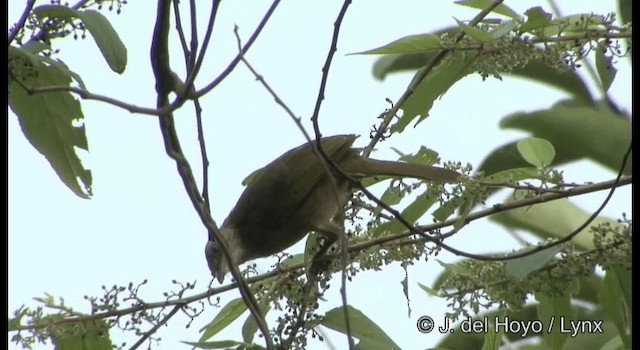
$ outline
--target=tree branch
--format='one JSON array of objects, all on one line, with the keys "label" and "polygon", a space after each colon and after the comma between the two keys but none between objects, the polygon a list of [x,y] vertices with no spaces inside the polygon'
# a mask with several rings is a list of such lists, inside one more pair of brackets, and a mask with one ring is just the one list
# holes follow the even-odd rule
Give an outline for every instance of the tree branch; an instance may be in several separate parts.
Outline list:
[{"label": "tree branch", "polygon": [[[184,155],[176,132],[172,113],[170,111],[159,116],[159,122],[167,154],[174,160],[188,195],[195,209],[209,233],[213,235],[221,247],[225,257],[228,261],[232,261],[228,248],[209,212],[206,204],[201,197],[189,163]],[[170,105],[168,97],[173,87],[173,73],[170,67],[168,46],[169,24],[171,0],[159,0],[158,4],[156,25],[154,29],[152,44],[150,55],[153,71],[156,78],[156,89],[158,94],[157,105],[160,108]],[[273,342],[270,336],[269,330],[260,307],[235,263],[230,264],[231,273],[238,283],[238,288],[247,307],[256,320],[258,327],[263,334],[268,349],[273,349]],[[187,83],[186,94],[190,91]]]},{"label": "tree branch", "polygon": [[[25,325],[12,326],[9,331],[21,331],[44,328],[67,323],[83,322],[114,317],[120,317],[141,311],[178,305],[185,305],[217,295],[228,291],[237,288],[237,283],[233,283],[217,288],[211,288],[206,291],[185,298],[148,303],[141,303],[131,307],[83,316],[75,316],[57,320]],[[466,218],[467,222],[474,221],[498,213],[564,198],[577,196],[632,184],[632,176],[622,176],[619,181],[615,179],[587,185],[580,186],[566,190],[564,194],[551,193],[498,205],[469,214]],[[356,253],[377,246],[399,242],[404,245],[403,239],[415,234],[408,231],[406,232],[380,237],[363,242],[353,244],[347,248],[350,253]],[[247,283],[251,284],[271,278],[298,271],[299,276],[305,267],[305,262],[284,267],[280,266],[266,273],[245,279]],[[418,226],[420,230],[426,232],[450,226],[462,218],[458,217],[438,223]],[[413,244],[424,244],[424,239],[415,239]]]}]

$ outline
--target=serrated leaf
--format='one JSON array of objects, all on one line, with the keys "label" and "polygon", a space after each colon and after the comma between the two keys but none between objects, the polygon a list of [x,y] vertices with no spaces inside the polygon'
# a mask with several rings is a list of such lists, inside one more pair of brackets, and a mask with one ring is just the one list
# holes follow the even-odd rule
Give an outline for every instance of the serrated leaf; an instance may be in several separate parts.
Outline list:
[{"label": "serrated leaf", "polygon": [[95,10],[79,11],[77,14],[94,39],[103,56],[112,70],[120,74],[124,72],[127,62],[127,50],[117,33],[107,18],[99,12]]},{"label": "serrated leaf", "polygon": [[595,55],[595,59],[596,67],[600,80],[601,85],[604,92],[608,91],[615,78],[617,71],[612,62],[613,56],[606,56],[607,50],[605,47],[604,42],[601,41],[598,45]]},{"label": "serrated leaf", "polygon": [[[359,339],[360,342],[356,345],[356,349],[387,350],[401,349],[382,329],[359,310],[349,305],[348,304],[347,308],[351,333],[351,335]],[[339,332],[346,334],[345,315],[343,307],[338,307],[327,312],[320,323],[324,326]]]},{"label": "serrated leaf", "polygon": [[620,267],[613,267],[606,271],[604,280],[600,291],[599,298],[600,304],[604,308],[616,327],[621,341],[626,348],[631,348],[631,335],[630,331],[631,313],[631,271]]},{"label": "serrated leaf", "polygon": [[[443,95],[454,84],[463,77],[471,72],[469,68],[471,61],[461,54],[456,54],[436,68],[424,79],[418,84],[413,93],[401,107],[403,114],[397,123],[391,126],[391,131],[395,133],[401,133],[417,116],[421,115],[416,122],[416,125],[426,118],[435,100]],[[420,75],[420,70],[413,79]]]},{"label": "serrated leaf", "polygon": [[[463,0],[461,1],[454,1],[456,4],[470,7],[482,10],[491,6],[492,6],[494,1],[488,0]],[[494,8],[491,12],[494,13],[503,15],[514,19],[518,19],[520,18],[517,12],[516,12],[504,4],[500,4]]]},{"label": "serrated leaf", "polygon": [[356,53],[352,53],[361,55],[368,54],[406,54],[417,53],[441,50],[443,47],[440,39],[437,35],[431,34],[420,34],[416,35],[412,35],[401,38],[390,43],[377,48]]},{"label": "serrated leaf", "polygon": [[518,150],[523,158],[529,163],[539,168],[546,167],[551,164],[555,156],[555,150],[550,142],[542,138],[530,137],[522,140],[517,143]]},{"label": "serrated leaf", "polygon": [[[520,258],[507,260],[505,268],[506,276],[515,278],[519,280],[523,279],[533,272],[536,271],[544,266],[554,258],[556,254],[564,248],[565,244],[559,244]],[[527,248],[525,252],[534,248]]]},{"label": "serrated leaf", "polygon": [[[78,196],[86,199],[90,198],[92,177],[90,171],[84,168],[76,152],[76,148],[88,151],[88,146],[83,122],[84,118],[79,101],[67,92],[60,92],[40,93],[31,95],[21,86],[12,79],[9,83],[9,106],[18,117],[21,128],[27,139],[40,153],[44,155],[65,185]],[[27,62],[32,71],[32,75],[17,76],[17,79],[22,79],[24,84],[32,88],[52,86],[69,86],[72,80],[67,71],[62,70],[56,66],[45,65],[38,57],[15,47],[9,47],[9,59]]]},{"label": "serrated leaf", "polygon": [[[573,284],[576,285],[575,281],[567,281],[568,286],[562,295],[558,295],[550,297],[542,293],[535,293],[535,297],[538,302],[538,314],[540,322],[542,322],[544,330],[551,330],[544,332],[543,341],[547,348],[561,350],[570,335],[566,331],[562,332],[561,328],[558,323],[562,321],[567,325],[571,321],[576,319],[574,311],[571,305],[571,300],[573,288],[569,287]],[[551,322],[555,323],[550,327]]]},{"label": "serrated leaf", "polygon": [[458,24],[464,31],[466,35],[479,42],[484,43],[488,43],[492,42],[496,40],[491,34],[482,30],[468,25],[458,19],[454,18],[454,19]]},{"label": "serrated leaf", "polygon": [[200,338],[199,343],[205,342],[233,322],[246,311],[247,307],[242,298],[236,298],[227,303],[218,313],[210,323],[204,327],[200,329],[200,332],[204,332]]}]

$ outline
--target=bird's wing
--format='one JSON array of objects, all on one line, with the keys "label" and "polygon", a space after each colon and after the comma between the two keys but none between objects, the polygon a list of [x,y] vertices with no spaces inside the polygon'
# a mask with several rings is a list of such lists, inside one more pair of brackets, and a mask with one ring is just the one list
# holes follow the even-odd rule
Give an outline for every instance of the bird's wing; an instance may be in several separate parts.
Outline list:
[{"label": "bird's wing", "polygon": [[[255,224],[267,229],[264,218],[269,218],[268,225],[275,227],[284,224],[289,218],[308,198],[318,184],[328,179],[328,175],[322,162],[313,149],[313,145],[306,143],[287,152],[263,168],[259,175],[248,185],[224,224],[230,226]],[[356,137],[355,135],[339,135],[322,139],[322,148],[331,159],[338,161],[349,152]]]}]

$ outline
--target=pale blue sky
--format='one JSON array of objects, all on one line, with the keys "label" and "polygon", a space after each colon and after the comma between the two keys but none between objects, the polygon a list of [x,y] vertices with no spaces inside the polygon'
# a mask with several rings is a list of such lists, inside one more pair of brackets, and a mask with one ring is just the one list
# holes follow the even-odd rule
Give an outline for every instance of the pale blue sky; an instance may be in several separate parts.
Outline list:
[{"label": "pale blue sky", "polygon": [[[90,152],[82,157],[93,170],[93,200],[81,200],[63,185],[44,158],[25,140],[14,114],[9,110],[9,311],[23,304],[36,306],[32,298],[49,294],[63,298],[79,311],[89,311],[83,295],[100,295],[100,286],[149,281],[140,294],[148,301],[159,301],[174,279],[183,282],[197,281],[196,293],[204,291],[211,278],[203,253],[207,235],[189,201],[173,162],[166,156],[155,117],[133,114],[100,102],[82,101]],[[473,17],[477,11],[444,1],[354,1],[345,18],[320,117],[323,134],[357,133],[363,136],[355,144],[364,145],[376,116],[388,106],[384,98],[398,99],[411,79],[411,73],[394,75],[381,82],[372,79],[371,70],[375,57],[345,55],[376,47],[406,35],[433,31]],[[240,182],[248,174],[304,140],[297,127],[241,64],[218,88],[201,100],[210,162],[212,216],[221,224],[243,189]],[[471,76],[456,84],[433,108],[427,121],[380,145],[374,157],[394,159],[390,146],[414,153],[422,144],[438,151],[442,159],[477,165],[493,149],[526,134],[497,128],[499,120],[511,112],[544,109],[566,96],[557,90],[508,77],[502,81]],[[333,26],[341,1],[283,2],[246,57],[308,127]],[[107,14],[128,49],[129,62],[124,75],[111,73],[92,40],[56,42],[62,60],[82,76],[89,90],[148,108],[155,106],[154,80],[149,61],[149,45],[155,19],[155,2],[131,1],[120,15]],[[425,296],[415,282],[430,285],[442,269],[434,259],[409,268],[411,316],[407,317],[407,309],[400,282],[405,275],[397,263],[380,272],[359,274],[349,286],[349,300],[388,333],[404,349],[426,348],[437,344],[439,334],[420,334],[414,326],[419,315],[428,315],[440,320],[446,309],[445,301]],[[237,52],[232,26],[239,25],[242,39],[246,41],[270,2],[223,2],[209,52],[196,85],[201,86],[213,79]],[[479,254],[517,247],[501,228],[483,220],[467,227],[447,243],[460,249]],[[186,317],[177,316],[157,334],[163,338],[160,349],[181,348],[179,340],[196,341],[199,329],[213,318],[219,309],[210,307],[186,330]],[[187,106],[175,114],[184,150],[197,176],[201,173],[192,106]],[[587,162],[563,167],[568,181],[599,181],[614,178],[614,173]],[[610,93],[623,108],[631,109],[631,83],[629,63],[623,59]],[[564,15],[583,9],[601,13],[615,10],[615,1],[584,2],[577,0],[559,1]],[[630,187],[619,190],[603,213],[615,218],[630,210]],[[588,211],[595,210],[606,194],[602,192],[575,199],[575,203]],[[320,311],[340,306],[338,277]],[[9,23],[15,22],[23,9],[24,1],[9,0]],[[175,39],[171,51],[175,71],[183,77],[181,52]],[[531,1],[505,2],[519,12],[538,4],[549,10],[547,2]],[[241,321],[213,339],[241,339]],[[113,342],[133,344],[136,338],[113,331]],[[199,24],[204,26],[209,10],[200,1]],[[267,272],[274,259],[258,260],[258,271]],[[344,336],[329,337],[338,349],[347,346]],[[452,263],[457,258],[444,252],[438,258]],[[238,296],[237,290],[222,295],[224,301]],[[489,199],[489,205],[504,199],[504,193]],[[326,348],[321,343],[312,342],[312,349]],[[301,244],[289,251],[300,252]]]}]

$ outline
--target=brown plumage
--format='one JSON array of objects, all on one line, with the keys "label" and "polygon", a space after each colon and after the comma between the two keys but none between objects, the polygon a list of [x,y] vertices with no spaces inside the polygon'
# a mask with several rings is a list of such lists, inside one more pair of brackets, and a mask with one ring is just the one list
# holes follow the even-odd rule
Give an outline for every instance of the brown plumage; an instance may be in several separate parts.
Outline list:
[{"label": "brown plumage", "polygon": [[[282,251],[300,240],[311,231],[321,232],[328,236],[331,242],[335,241],[343,231],[340,225],[333,221],[336,214],[341,213],[352,191],[347,181],[339,175],[334,175],[340,202],[337,202],[329,175],[310,144],[306,143],[287,152],[263,168],[243,192],[237,203],[223,224],[221,232],[227,243],[235,263],[239,264],[252,259],[268,256]],[[344,172],[357,179],[383,175],[414,178],[442,182],[456,182],[461,175],[457,172],[443,168],[392,161],[384,161],[365,158],[352,145],[356,138],[356,135],[339,135],[321,139],[323,150]],[[221,283],[229,268],[219,245],[213,241],[208,241],[205,252],[212,273]]]}]

